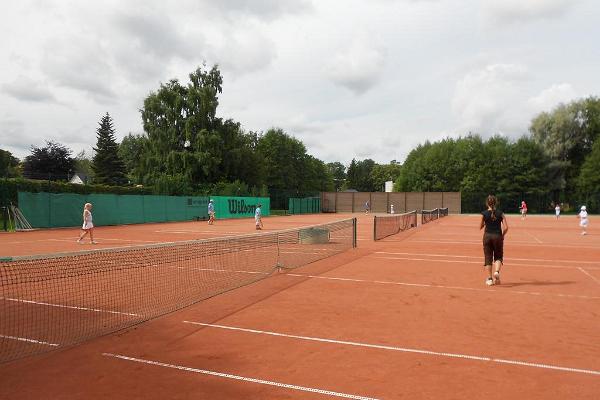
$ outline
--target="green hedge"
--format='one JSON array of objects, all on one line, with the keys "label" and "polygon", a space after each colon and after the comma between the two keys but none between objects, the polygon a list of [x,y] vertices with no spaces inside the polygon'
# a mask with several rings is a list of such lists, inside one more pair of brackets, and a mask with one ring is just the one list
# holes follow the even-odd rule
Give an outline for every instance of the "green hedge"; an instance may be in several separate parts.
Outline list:
[{"label": "green hedge", "polygon": [[153,190],[151,187],[140,188],[136,187],[111,186],[105,185],[81,185],[62,182],[34,180],[30,180],[21,178],[0,179],[0,205],[9,203],[18,204],[18,192],[41,193],[39,192],[53,193],[100,194],[143,195],[152,194]]}]

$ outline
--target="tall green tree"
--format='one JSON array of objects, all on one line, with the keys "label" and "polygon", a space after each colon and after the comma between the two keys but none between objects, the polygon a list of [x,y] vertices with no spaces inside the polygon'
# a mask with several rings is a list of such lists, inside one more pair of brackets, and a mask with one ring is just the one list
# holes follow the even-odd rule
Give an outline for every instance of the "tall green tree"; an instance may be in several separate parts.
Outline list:
[{"label": "tall green tree", "polygon": [[600,140],[596,140],[592,148],[592,150],[582,165],[579,177],[577,182],[579,191],[585,193],[592,193],[596,194],[600,193]]},{"label": "tall green tree", "polygon": [[533,119],[529,128],[534,140],[541,144],[551,160],[550,168],[551,182],[551,189],[563,189],[572,190],[576,185],[576,181],[581,167],[586,157],[591,151],[593,144],[600,133],[600,98],[590,97],[565,104],[561,104],[550,112],[543,112]]},{"label": "tall green tree", "polygon": [[92,158],[89,157],[83,149],[82,151],[77,154],[75,158],[75,172],[82,174],[84,174],[88,182],[92,182],[94,175]]},{"label": "tall green tree", "polygon": [[23,173],[24,177],[32,179],[53,180],[68,180],[74,172],[75,160],[71,157],[72,151],[65,146],[59,143],[51,141],[46,141],[46,146],[39,148],[32,146],[31,154],[26,157],[23,163]]},{"label": "tall green tree", "polygon": [[326,165],[328,172],[332,178],[334,183],[334,187],[335,191],[339,191],[344,187],[346,179],[346,167],[340,162],[331,162]]},{"label": "tall green tree", "polygon": [[259,138],[257,148],[259,154],[263,161],[264,169],[264,177],[270,189],[281,190],[295,190],[300,191],[305,188],[306,147],[300,141],[288,135],[282,129],[274,128],[269,130]]},{"label": "tall green tree", "polygon": [[141,157],[144,151],[148,141],[147,137],[145,135],[128,133],[130,134],[125,136],[119,145],[118,152],[126,167],[126,173],[130,181],[138,183],[142,181],[144,173],[141,168]]},{"label": "tall green tree", "polygon": [[18,165],[19,167],[19,159],[13,156],[12,153],[6,150],[0,149],[0,177],[4,177],[9,178],[18,176],[19,174]]},{"label": "tall green tree", "polygon": [[174,79],[165,84],[161,84],[159,90],[150,94],[145,100],[141,111],[144,130],[148,138],[148,142],[141,156],[141,169],[144,173],[143,182],[151,184],[158,180],[164,181],[173,176],[181,176],[188,186],[194,184],[216,182],[220,179],[220,169],[223,158],[221,151],[224,141],[218,129],[219,121],[216,115],[218,104],[218,94],[222,92],[222,76],[216,65],[210,70],[200,67],[189,75],[190,82],[183,86],[178,80]]},{"label": "tall green tree", "polygon": [[384,190],[385,182],[390,181],[396,181],[400,175],[401,169],[401,165],[395,162],[388,164],[376,164],[373,168],[371,172],[371,180],[375,188],[382,191]]},{"label": "tall green tree", "polygon": [[359,161],[353,159],[347,171],[347,187],[360,191],[369,192],[377,190],[371,176],[372,171],[375,166],[375,162],[371,159],[367,159]]},{"label": "tall green tree", "polygon": [[94,177],[95,183],[111,185],[122,185],[127,183],[125,164],[119,155],[118,151],[119,147],[116,141],[112,119],[108,113],[101,118],[97,132],[97,143],[94,149],[95,153],[92,162],[92,168],[94,172]]}]

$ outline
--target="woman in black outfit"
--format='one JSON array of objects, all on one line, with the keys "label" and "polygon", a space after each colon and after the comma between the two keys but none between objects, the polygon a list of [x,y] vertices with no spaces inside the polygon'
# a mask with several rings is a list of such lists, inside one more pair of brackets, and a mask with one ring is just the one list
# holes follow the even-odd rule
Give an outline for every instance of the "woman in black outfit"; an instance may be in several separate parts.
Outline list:
[{"label": "woman in black outfit", "polygon": [[[482,212],[482,216],[480,224],[480,229],[485,228],[483,239],[483,245],[485,261],[485,265],[488,275],[486,281],[486,285],[490,286],[494,284],[500,284],[500,270],[503,263],[503,247],[504,237],[509,229],[505,215],[501,211],[496,210],[497,200],[495,196],[489,195],[486,202],[487,210]],[[492,262],[495,267],[495,271],[492,277]]]}]

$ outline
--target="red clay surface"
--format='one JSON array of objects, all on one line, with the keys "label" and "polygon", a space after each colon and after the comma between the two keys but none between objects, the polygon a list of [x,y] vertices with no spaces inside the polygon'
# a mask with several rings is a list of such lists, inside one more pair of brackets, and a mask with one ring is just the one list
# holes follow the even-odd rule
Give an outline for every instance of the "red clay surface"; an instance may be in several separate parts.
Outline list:
[{"label": "red clay surface", "polygon": [[[281,273],[138,326],[70,348],[0,365],[0,399],[199,399],[324,399],[328,398],[421,399],[599,399],[600,386],[600,234],[593,216],[588,236],[580,236],[575,217],[509,217],[510,230],[506,240],[502,286],[485,287],[478,216],[452,216],[378,242],[372,242],[372,216],[358,215],[358,248],[289,272]],[[253,220],[225,220],[211,226],[198,222],[97,228],[98,248],[241,234],[254,232]],[[0,235],[0,255],[21,255],[89,249],[91,245],[76,245],[77,230],[62,229]],[[265,218],[266,229],[277,230],[346,218],[348,214]]]}]

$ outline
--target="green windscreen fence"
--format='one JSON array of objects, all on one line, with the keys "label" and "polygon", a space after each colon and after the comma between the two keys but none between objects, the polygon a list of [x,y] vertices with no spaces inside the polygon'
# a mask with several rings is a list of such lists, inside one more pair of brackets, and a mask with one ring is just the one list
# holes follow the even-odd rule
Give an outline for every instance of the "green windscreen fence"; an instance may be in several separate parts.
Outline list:
[{"label": "green windscreen fence", "polygon": [[288,214],[298,214],[321,213],[321,199],[318,197],[309,197],[307,198],[289,198],[288,203]]},{"label": "green windscreen fence", "polygon": [[241,218],[254,217],[256,208],[260,203],[262,216],[270,216],[270,198],[266,197],[238,197],[216,196],[211,197],[213,199],[215,207],[215,215],[217,219],[222,218]]},{"label": "green windscreen fence", "polygon": [[215,203],[215,210],[217,218],[236,218],[253,217],[258,204],[262,205],[262,215],[267,217],[270,213],[270,198],[248,197],[230,197],[216,196],[212,197],[189,196],[127,195],[101,194],[91,194],[85,195],[65,193],[61,194],[18,192],[18,205],[25,217],[34,228],[68,227],[82,225],[83,205],[88,202],[93,204],[93,219],[96,226],[159,222],[182,221],[208,218],[208,202],[211,197]]}]

